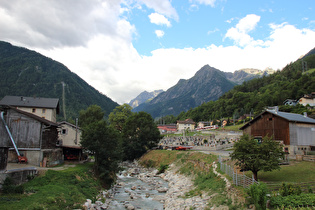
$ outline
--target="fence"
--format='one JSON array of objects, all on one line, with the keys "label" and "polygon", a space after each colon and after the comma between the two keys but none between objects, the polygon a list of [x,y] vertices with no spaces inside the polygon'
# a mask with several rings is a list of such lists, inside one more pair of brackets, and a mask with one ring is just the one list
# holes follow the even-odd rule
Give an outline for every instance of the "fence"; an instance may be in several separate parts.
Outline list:
[{"label": "fence", "polygon": [[221,156],[219,156],[220,170],[229,176],[233,179],[233,184],[237,185],[238,186],[244,186],[242,187],[247,188],[251,185],[258,182],[252,177],[251,178],[245,175],[244,172],[239,172],[233,165],[232,167],[229,165],[225,163],[223,163],[223,160]]}]

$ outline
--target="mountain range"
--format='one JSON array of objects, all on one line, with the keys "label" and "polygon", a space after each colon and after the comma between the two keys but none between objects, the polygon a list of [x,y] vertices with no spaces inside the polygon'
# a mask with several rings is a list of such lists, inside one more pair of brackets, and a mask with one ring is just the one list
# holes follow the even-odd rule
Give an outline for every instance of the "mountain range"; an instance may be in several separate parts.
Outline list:
[{"label": "mountain range", "polygon": [[99,105],[107,116],[118,104],[103,94],[98,91],[62,64],[38,53],[21,47],[14,46],[6,42],[0,41],[0,70],[1,74],[0,81],[0,99],[6,95],[35,97],[58,98],[60,103],[60,113],[58,117],[58,120],[74,119],[78,117],[79,111],[85,109],[89,106],[95,104]]},{"label": "mountain range", "polygon": [[200,105],[205,102],[218,99],[222,94],[229,90],[233,88],[236,84],[227,79],[225,73],[208,65],[205,65],[191,78],[187,80],[183,79],[179,80],[177,84],[166,91],[161,93],[150,101],[139,105],[139,106],[133,109],[134,112],[143,111],[150,113],[152,116],[154,118],[166,115],[172,115],[177,116],[181,111],[186,111],[192,108]]},{"label": "mountain range", "polygon": [[131,100],[129,103],[129,105],[133,108],[134,108],[138,106],[143,103],[147,102],[147,101],[152,99],[154,98],[164,90],[161,89],[159,90],[157,90],[150,92],[145,91],[139,94],[136,98]]},{"label": "mountain range", "polygon": [[[243,69],[233,72],[235,73],[227,72],[223,72],[208,65],[205,65],[191,78],[187,80],[181,79],[177,84],[166,91],[162,92],[155,97],[151,94],[149,95],[146,91],[141,93],[136,99],[132,100],[133,104],[129,103],[133,108],[134,112],[144,111],[150,113],[154,118],[166,115],[178,115],[180,112],[189,110],[209,101],[215,101],[226,92],[233,88],[234,86],[249,80],[274,73],[274,70],[268,68],[263,71],[256,69]],[[139,96],[143,102],[136,100]],[[135,106],[134,100],[138,102],[138,106]]]}]

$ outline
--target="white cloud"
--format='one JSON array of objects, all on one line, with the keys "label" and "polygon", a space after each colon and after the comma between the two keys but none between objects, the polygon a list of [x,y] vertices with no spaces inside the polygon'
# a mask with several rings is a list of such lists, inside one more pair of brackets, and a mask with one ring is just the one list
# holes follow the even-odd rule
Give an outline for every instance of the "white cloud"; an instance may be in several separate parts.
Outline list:
[{"label": "white cloud", "polygon": [[230,19],[225,21],[225,22],[230,23],[234,20],[234,18],[230,18]]},{"label": "white cloud", "polygon": [[153,9],[158,13],[162,14],[177,21],[178,21],[179,17],[175,9],[176,8],[173,8],[170,1],[168,0],[158,0],[160,1],[152,0],[137,0],[142,3],[143,3],[148,7]]},{"label": "white cloud", "polygon": [[225,38],[229,38],[233,40],[238,45],[243,47],[250,44],[255,45],[259,44],[262,42],[260,41],[253,41],[253,39],[248,33],[253,30],[254,30],[260,20],[260,16],[258,16],[254,14],[250,14],[240,20],[238,24],[234,27],[230,28],[227,32],[225,36]]},{"label": "white cloud", "polygon": [[164,31],[160,30],[155,30],[155,33],[158,38],[162,38],[164,35],[165,34]]},{"label": "white cloud", "polygon": [[190,0],[190,2],[196,2],[200,4],[209,5],[212,7],[216,6],[215,5],[216,0]]},{"label": "white cloud", "polygon": [[221,31],[217,28],[215,28],[215,29],[207,32],[208,36],[210,34],[212,34],[216,32]]},{"label": "white cloud", "polygon": [[163,16],[163,15],[156,13],[152,13],[148,16],[149,18],[151,23],[153,23],[157,25],[166,25],[168,27],[172,26],[171,25],[171,24],[168,19]]}]

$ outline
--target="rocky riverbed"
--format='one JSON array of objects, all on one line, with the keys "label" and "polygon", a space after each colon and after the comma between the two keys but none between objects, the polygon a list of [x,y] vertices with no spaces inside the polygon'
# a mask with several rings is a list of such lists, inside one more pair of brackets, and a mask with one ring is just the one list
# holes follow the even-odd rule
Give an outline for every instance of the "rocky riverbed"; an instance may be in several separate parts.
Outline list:
[{"label": "rocky riverbed", "polygon": [[[178,173],[175,165],[171,164],[169,168],[165,173],[159,174],[156,169],[149,169],[141,167],[137,162],[128,163],[124,162],[121,166],[127,170],[121,172],[118,176],[117,182],[110,190],[101,192],[94,204],[88,198],[85,204],[85,209],[205,209],[208,203],[215,194],[211,196],[205,194],[187,198],[185,194],[194,188],[193,183],[191,179]],[[229,209],[222,206],[218,209]],[[104,203],[101,200],[107,199]]]}]

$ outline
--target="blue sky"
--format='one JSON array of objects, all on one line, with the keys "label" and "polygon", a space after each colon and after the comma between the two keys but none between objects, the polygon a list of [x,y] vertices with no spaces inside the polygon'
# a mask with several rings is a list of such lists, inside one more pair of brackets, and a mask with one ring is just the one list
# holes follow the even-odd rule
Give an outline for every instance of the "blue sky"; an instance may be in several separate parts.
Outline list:
[{"label": "blue sky", "polygon": [[222,71],[231,72],[244,68],[254,68],[262,70],[268,67],[277,70],[294,61],[315,47],[315,4],[314,0],[209,0],[56,0],[45,1],[39,0],[11,0],[9,1],[0,1],[0,40],[31,49],[62,63],[95,88],[120,104],[127,103],[142,92],[160,89],[166,90],[176,84],[179,79],[189,79],[201,68],[207,64]]},{"label": "blue sky", "polygon": [[[177,0],[171,3],[176,10],[179,18],[168,18],[170,26],[161,23],[160,25],[152,24],[148,16],[156,11],[145,6],[140,9],[134,9],[129,17],[131,22],[136,25],[138,36],[136,34],[133,43],[138,52],[143,55],[150,55],[151,51],[158,48],[184,48],[188,47],[197,48],[201,48],[206,47],[211,44],[226,46],[230,46],[236,43],[232,40],[225,37],[226,32],[241,19],[245,17],[249,14],[254,14],[261,17],[256,27],[249,34],[256,39],[266,40],[269,36],[270,32],[269,24],[281,24],[286,22],[298,27],[315,28],[314,18],[314,8],[315,2],[309,1],[240,1],[216,1],[213,7],[209,5],[199,4],[194,4],[187,1]],[[163,37],[157,37],[154,30],[160,30],[164,32]]]}]

